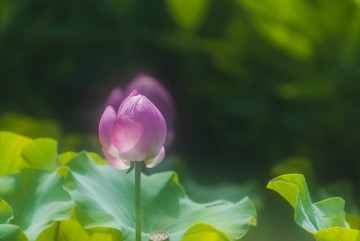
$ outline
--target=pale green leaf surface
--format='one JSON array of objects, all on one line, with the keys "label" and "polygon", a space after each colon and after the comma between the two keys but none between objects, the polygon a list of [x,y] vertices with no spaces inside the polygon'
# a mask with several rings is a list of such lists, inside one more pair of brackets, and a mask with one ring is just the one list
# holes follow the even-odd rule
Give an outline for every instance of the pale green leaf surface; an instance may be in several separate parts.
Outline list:
[{"label": "pale green leaf surface", "polygon": [[29,138],[13,133],[4,131],[0,131],[0,175],[6,175],[12,173],[18,172],[21,168],[30,166],[23,160],[21,156],[21,152],[24,147],[33,142],[33,140]]},{"label": "pale green leaf surface", "polygon": [[[167,172],[148,176],[142,174],[142,211],[143,239],[147,240],[150,233],[164,230],[170,234],[170,240],[175,241],[182,240],[185,236],[186,231],[198,223],[205,223],[224,233],[232,240],[238,240],[246,233],[256,214],[255,209],[251,201],[247,197],[235,204],[224,201],[219,201],[207,204],[196,204],[187,197],[178,181],[176,174],[172,172]],[[133,172],[127,174],[123,171],[116,170],[109,165],[95,165],[86,153],[82,153],[68,162],[69,169],[66,186],[75,203],[75,211],[80,223],[86,228],[99,227],[115,228],[121,230],[125,239],[134,239],[134,177]]]},{"label": "pale green leaf surface", "polygon": [[304,176],[300,174],[287,174],[275,178],[270,181],[267,187],[277,192],[282,196],[294,207],[295,211],[294,219],[296,223],[309,232],[313,234],[318,241],[353,241],[357,240],[358,230],[350,229],[345,219],[344,207],[345,203],[343,199],[338,197],[329,198],[313,204],[310,197]]},{"label": "pale green leaf surface", "polygon": [[11,224],[0,224],[0,240],[3,241],[29,241],[25,234],[24,233],[19,226]]},{"label": "pale green leaf surface", "polygon": [[201,22],[202,18],[204,17],[205,13],[208,8],[209,0],[167,0],[168,5],[171,13],[172,13],[174,19],[180,26],[185,28],[186,29],[194,29],[198,27]]},{"label": "pale green leaf surface", "polygon": [[345,202],[342,198],[337,197],[333,197],[313,204],[313,209],[317,223],[318,229],[320,230],[328,228],[337,226],[347,228],[349,228],[349,226],[345,220],[345,214],[344,210]]},{"label": "pale green leaf surface", "polygon": [[51,171],[55,169],[57,165],[57,143],[55,140],[48,138],[39,138],[34,140],[34,141],[23,148],[21,154],[24,160],[28,163],[30,167],[43,170],[49,170]]},{"label": "pale green leaf surface", "polygon": [[46,228],[52,225],[53,220],[62,220],[70,218],[73,205],[73,203],[68,193],[63,188],[64,180],[62,176],[57,176],[55,172],[51,173],[44,171],[26,168],[21,170],[19,174],[14,174],[0,177],[0,197],[4,199],[11,207],[13,212],[14,217],[10,223],[18,225],[26,234],[30,241],[35,240],[38,235]]}]

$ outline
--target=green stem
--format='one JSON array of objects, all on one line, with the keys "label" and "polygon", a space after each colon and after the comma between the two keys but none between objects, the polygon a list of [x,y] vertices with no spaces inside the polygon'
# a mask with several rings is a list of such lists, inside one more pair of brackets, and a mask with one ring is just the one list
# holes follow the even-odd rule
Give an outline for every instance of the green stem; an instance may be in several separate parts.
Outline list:
[{"label": "green stem", "polygon": [[137,241],[141,241],[141,198],[140,194],[141,182],[141,166],[142,162],[135,162],[135,234],[135,240]]}]

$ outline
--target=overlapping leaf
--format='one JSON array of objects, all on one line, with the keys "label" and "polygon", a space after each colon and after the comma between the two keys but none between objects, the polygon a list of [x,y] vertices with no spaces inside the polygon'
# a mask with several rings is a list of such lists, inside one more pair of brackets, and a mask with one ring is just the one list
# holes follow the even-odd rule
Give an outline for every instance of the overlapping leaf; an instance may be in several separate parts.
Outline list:
[{"label": "overlapping leaf", "polygon": [[29,138],[9,132],[1,131],[0,134],[0,175],[5,175],[10,173],[17,172],[20,168],[28,166],[24,161],[21,156],[21,152],[24,147],[34,141]]},{"label": "overlapping leaf", "polygon": [[55,172],[51,172],[25,168],[21,170],[19,174],[13,174],[0,177],[0,196],[7,203],[2,202],[0,213],[1,218],[3,222],[0,226],[0,233],[8,237],[0,240],[24,240],[23,231],[30,241],[36,240],[37,236],[46,228],[52,225],[53,220],[63,220],[70,219],[73,203],[68,193],[63,189],[64,179],[62,176],[58,176]]},{"label": "overlapping leaf", "polygon": [[345,201],[338,197],[329,198],[316,203],[312,203],[308,190],[304,176],[300,174],[287,174],[275,178],[268,183],[268,188],[277,192],[287,200],[295,209],[295,222],[309,232],[313,234],[317,241],[356,241],[360,240],[360,233],[358,230],[350,229],[348,224],[345,219],[345,214],[344,209]]},{"label": "overlapping leaf", "polygon": [[22,168],[30,167],[32,168],[46,170],[53,170],[57,164],[56,165],[57,148],[57,144],[54,140],[47,138],[39,138],[34,140],[14,133],[4,131],[0,131],[0,175],[5,175],[18,172]]},{"label": "overlapping leaf", "polygon": [[[172,241],[183,240],[199,240],[195,233],[207,233],[216,238],[207,240],[238,240],[247,232],[249,225],[255,223],[255,209],[251,201],[247,197],[235,204],[225,201],[221,201],[205,204],[196,204],[187,197],[178,182],[176,174],[172,172],[167,172],[148,176],[142,175],[142,207],[143,239],[147,240],[150,233],[158,231],[165,231],[169,233]],[[96,166],[85,152],[72,159],[67,165],[70,169],[67,176],[66,188],[69,192],[76,205],[75,211],[80,223],[86,228],[101,227],[107,227],[121,230],[125,239],[132,239],[134,235],[134,206],[133,173],[126,174],[107,165]],[[207,224],[199,227],[199,223]]]},{"label": "overlapping leaf", "polygon": [[0,224],[0,240],[9,241],[28,241],[28,239],[25,234],[21,229],[19,226],[11,224]]},{"label": "overlapping leaf", "polygon": [[52,226],[43,231],[39,236],[36,241],[50,241],[54,240],[59,241],[122,241],[122,237],[121,232],[115,229],[107,228],[96,228],[85,230],[77,220],[74,217],[68,220],[60,221],[55,222]]}]

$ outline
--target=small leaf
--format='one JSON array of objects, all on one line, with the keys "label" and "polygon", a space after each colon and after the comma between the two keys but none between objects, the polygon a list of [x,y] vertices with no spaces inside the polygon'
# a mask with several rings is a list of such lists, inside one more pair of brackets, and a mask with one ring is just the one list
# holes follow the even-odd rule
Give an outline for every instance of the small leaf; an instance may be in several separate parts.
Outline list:
[{"label": "small leaf", "polygon": [[348,224],[345,219],[345,215],[344,208],[345,202],[342,198],[336,197],[331,198],[312,204],[304,176],[300,174],[288,174],[277,177],[270,181],[267,187],[277,192],[282,196],[294,207],[295,211],[294,218],[297,224],[309,232],[313,234],[318,241],[357,241],[359,234],[359,230],[350,229]]}]

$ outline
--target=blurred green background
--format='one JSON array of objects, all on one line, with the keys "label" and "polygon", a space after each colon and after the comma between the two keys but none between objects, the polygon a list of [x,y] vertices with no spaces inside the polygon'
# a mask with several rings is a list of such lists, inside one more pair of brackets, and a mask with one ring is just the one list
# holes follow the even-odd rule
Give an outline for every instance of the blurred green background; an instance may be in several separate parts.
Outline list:
[{"label": "blurred green background", "polygon": [[[275,207],[266,207],[266,215],[259,214],[259,227],[251,230],[248,240],[264,240],[259,233],[269,237],[278,231],[263,224],[277,218],[280,225],[287,224],[290,235],[267,240],[288,240],[293,235],[304,241],[308,236],[293,222],[292,209],[279,197],[264,188],[272,176],[270,170],[277,163],[290,157],[303,157],[309,159],[318,184],[345,179],[359,185],[360,101],[360,0],[194,0],[94,0],[60,1],[38,0],[0,0],[0,113],[3,117],[0,126],[6,130],[8,113],[20,113],[41,120],[51,119],[61,126],[61,132],[74,134],[63,147],[77,139],[79,134],[89,136],[86,148],[99,152],[94,136],[107,96],[114,86],[124,86],[141,71],[146,71],[165,85],[174,97],[177,109],[175,144],[167,153],[180,153],[196,180],[205,184],[226,181],[242,183],[250,179],[256,180]],[[58,137],[50,131],[42,136]]]}]

